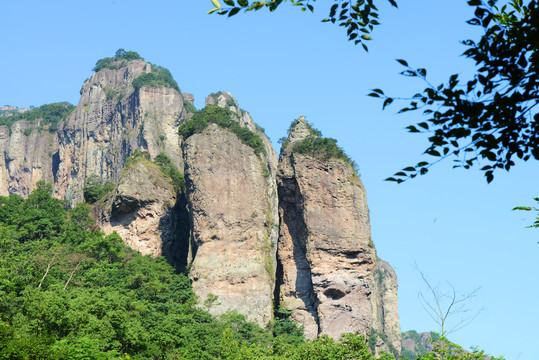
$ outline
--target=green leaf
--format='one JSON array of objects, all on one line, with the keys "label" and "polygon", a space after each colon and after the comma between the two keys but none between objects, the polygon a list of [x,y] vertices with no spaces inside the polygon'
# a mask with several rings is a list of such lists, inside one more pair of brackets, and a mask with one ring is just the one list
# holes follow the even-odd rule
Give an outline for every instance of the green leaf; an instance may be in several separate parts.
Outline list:
[{"label": "green leaf", "polygon": [[393,101],[393,99],[391,98],[386,98],[383,104],[383,108],[384,110],[386,106],[390,105]]},{"label": "green leaf", "polygon": [[372,40],[372,38],[368,35],[361,35],[361,38],[365,40]]},{"label": "green leaf", "polygon": [[241,8],[237,7],[234,7],[230,12],[228,15],[229,17],[234,15],[238,13],[239,12]]},{"label": "green leaf", "polygon": [[225,3],[230,6],[235,6],[234,0],[223,0],[224,2]]},{"label": "green leaf", "polygon": [[237,0],[239,5],[243,7],[248,7],[249,5],[249,4],[248,0]]},{"label": "green leaf", "polygon": [[408,67],[408,64],[405,60],[401,59],[396,59],[396,61],[400,63],[402,65]]}]

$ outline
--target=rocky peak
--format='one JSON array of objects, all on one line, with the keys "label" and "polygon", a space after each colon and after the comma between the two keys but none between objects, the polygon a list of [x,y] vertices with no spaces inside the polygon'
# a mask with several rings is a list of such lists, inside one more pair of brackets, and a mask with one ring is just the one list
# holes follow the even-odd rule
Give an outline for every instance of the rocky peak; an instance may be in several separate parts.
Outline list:
[{"label": "rocky peak", "polygon": [[302,115],[296,120],[292,124],[290,128],[288,139],[289,143],[293,143],[301,141],[310,136],[316,135],[313,132],[312,127],[306,122],[306,118]]}]

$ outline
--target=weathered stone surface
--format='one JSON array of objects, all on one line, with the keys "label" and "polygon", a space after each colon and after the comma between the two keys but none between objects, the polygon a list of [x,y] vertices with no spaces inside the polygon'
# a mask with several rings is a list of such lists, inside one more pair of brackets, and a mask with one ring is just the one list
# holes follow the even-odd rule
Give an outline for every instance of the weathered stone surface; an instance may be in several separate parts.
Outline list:
[{"label": "weathered stone surface", "polygon": [[265,326],[272,320],[272,303],[275,275],[275,257],[278,222],[274,179],[268,171],[268,161],[265,156],[255,154],[252,148],[242,143],[233,133],[221,128],[215,124],[211,124],[201,133],[193,135],[186,140],[184,148],[185,171],[193,230],[192,234],[196,250],[190,273],[194,289],[203,304],[210,294],[219,296],[209,310],[212,314],[220,314],[233,309],[246,316],[249,320]]},{"label": "weathered stone surface", "polygon": [[131,82],[142,73],[151,71],[150,65],[141,60],[135,60],[127,63],[125,67],[116,70],[104,69],[94,74],[83,86],[79,103],[75,111],[59,129],[60,155],[60,162],[56,185],[57,196],[69,199],[72,203],[82,201],[82,189],[87,176],[96,175],[107,181],[118,182],[125,159],[135,150],[147,150],[153,157],[164,151],[179,169],[183,169],[177,127],[187,116],[182,97],[176,90],[165,87],[152,87],[144,86],[135,92]]},{"label": "weathered stone surface", "polygon": [[128,246],[139,251],[144,255],[158,256],[163,255],[168,258],[171,263],[179,268],[184,268],[187,264],[189,228],[189,220],[187,213],[185,199],[179,199],[169,180],[156,165],[145,159],[141,159],[124,169],[120,177],[117,187],[102,200],[93,206],[93,215],[96,219],[97,223],[106,234],[116,231]]},{"label": "weathered stone surface", "polygon": [[277,178],[281,226],[278,251],[278,258],[281,265],[283,282],[280,287],[280,305],[293,312],[292,318],[305,325],[305,337],[314,338],[324,333],[335,338],[346,332],[369,334],[374,322],[371,298],[373,290],[373,278],[376,255],[371,236],[365,190],[358,176],[348,163],[335,159],[324,161],[292,152],[293,144],[309,135],[309,130],[302,116],[289,136],[290,144],[282,148]]},{"label": "weathered stone surface", "polygon": [[44,180],[53,184],[54,178],[55,166],[57,166],[58,158],[58,138],[56,133],[51,133],[47,130],[38,131],[37,129],[40,125],[39,120],[32,125],[27,121],[18,121],[13,124],[10,131],[7,126],[0,126],[0,195],[17,194],[25,197],[29,195],[39,180]]},{"label": "weathered stone surface", "polygon": [[386,343],[380,337],[377,346],[377,352],[380,350],[391,351],[391,347],[400,353],[401,349],[401,335],[398,311],[398,285],[396,273],[388,263],[378,258],[377,258],[374,275],[374,283],[372,299],[373,314],[374,320],[373,328],[378,334],[383,334],[388,338]]}]

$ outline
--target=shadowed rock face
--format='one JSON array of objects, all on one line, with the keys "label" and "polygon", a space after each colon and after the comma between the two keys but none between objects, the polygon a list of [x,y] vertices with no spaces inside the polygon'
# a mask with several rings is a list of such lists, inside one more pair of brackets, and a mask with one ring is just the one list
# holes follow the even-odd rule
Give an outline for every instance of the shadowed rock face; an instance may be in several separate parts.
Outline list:
[{"label": "shadowed rock face", "polygon": [[280,287],[280,303],[287,309],[293,311],[293,319],[304,324],[306,337],[314,338],[324,333],[335,338],[346,332],[352,332],[368,334],[374,323],[371,299],[373,288],[373,274],[376,256],[371,236],[365,191],[357,175],[350,165],[341,160],[332,159],[324,161],[292,152],[293,144],[309,135],[309,129],[301,117],[289,137],[290,144],[284,147],[281,153],[277,178],[281,224],[278,252],[278,257],[282,267],[283,281]]},{"label": "shadowed rock face", "polygon": [[181,270],[186,268],[188,257],[189,220],[187,213],[185,198],[177,194],[167,178],[156,165],[144,159],[141,159],[134,164],[123,170],[117,187],[102,200],[93,206],[93,214],[101,228],[107,234],[116,231],[128,246],[139,251],[144,255],[158,256],[163,255],[177,268]]},{"label": "shadowed rock face", "polygon": [[82,190],[85,180],[91,175],[97,175],[106,181],[118,182],[126,158],[135,150],[147,150],[153,157],[164,151],[179,169],[183,169],[177,126],[186,119],[187,113],[184,107],[182,95],[174,89],[166,87],[152,87],[144,86],[135,92],[131,82],[142,73],[151,71],[151,65],[141,60],[135,60],[127,63],[125,67],[116,70],[104,69],[93,75],[83,86],[79,103],[74,112],[59,129],[59,147],[60,161],[56,184],[56,192],[59,197],[68,199],[72,203],[82,201]]}]

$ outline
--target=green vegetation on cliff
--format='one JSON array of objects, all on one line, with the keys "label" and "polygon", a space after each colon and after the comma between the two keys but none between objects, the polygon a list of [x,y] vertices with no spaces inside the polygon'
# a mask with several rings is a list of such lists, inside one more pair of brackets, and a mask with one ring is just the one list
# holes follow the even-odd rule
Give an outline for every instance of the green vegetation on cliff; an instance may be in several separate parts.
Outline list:
[{"label": "green vegetation on cliff", "polygon": [[259,135],[251,131],[247,127],[242,127],[235,121],[230,118],[235,115],[227,109],[222,108],[216,105],[209,105],[199,111],[188,121],[179,127],[179,134],[185,139],[194,134],[202,132],[209,124],[214,123],[225,129],[229,130],[233,133],[245,144],[253,148],[256,154],[263,153],[265,152],[264,146],[262,140]]},{"label": "green vegetation on cliff", "polygon": [[185,179],[183,175],[172,162],[168,155],[163,152],[156,156],[152,163],[150,154],[146,151],[135,150],[126,160],[125,165],[125,170],[131,166],[135,163],[139,161],[146,161],[158,167],[169,180],[171,184],[177,192],[185,192]]},{"label": "green vegetation on cliff", "polygon": [[40,126],[39,128],[42,129],[46,126],[48,126],[48,131],[53,132],[57,130],[58,123],[66,118],[70,114],[75,110],[75,106],[67,102],[56,103],[46,104],[36,108],[32,108],[28,111],[5,116],[0,116],[0,125],[7,125],[10,129],[14,122],[24,120],[28,121],[32,124],[41,119]]},{"label": "green vegetation on cliff", "polygon": [[[52,197],[52,186],[41,181],[26,200],[16,195],[0,198],[0,359],[203,359],[348,359],[373,360],[363,336],[346,334],[338,342],[326,336],[313,341],[304,341],[299,328],[287,318],[287,313],[277,314],[276,324],[265,329],[246,321],[243,316],[232,312],[216,318],[197,306],[189,278],[183,274],[179,274],[162,258],[145,257],[125,246],[116,233],[106,236],[93,226],[94,222],[89,216],[89,205],[83,203],[68,211],[66,202]],[[391,356],[383,355],[382,359],[391,360]]]},{"label": "green vegetation on cliff", "polygon": [[137,60],[144,60],[137,52],[131,51],[125,51],[124,49],[120,49],[116,51],[116,52],[114,57],[106,57],[98,60],[92,71],[97,72],[105,68],[114,70],[125,66],[128,61]]},{"label": "green vegetation on cliff", "polygon": [[114,189],[115,185],[109,182],[104,182],[99,176],[94,174],[88,177],[84,186],[83,191],[84,200],[89,204],[93,204],[98,201],[102,198],[108,193]]},{"label": "green vegetation on cliff", "polygon": [[[333,158],[342,160],[351,165],[356,172],[358,172],[358,167],[355,161],[350,158],[344,151],[344,150],[337,145],[337,139],[323,137],[321,131],[315,128],[310,123],[305,122],[310,132],[310,136],[308,136],[303,140],[293,144],[292,151],[298,153],[309,155],[322,160],[327,160]],[[299,119],[293,121],[288,130],[288,136],[298,123]],[[283,138],[279,140],[283,146],[288,146],[290,141],[286,138]]]},{"label": "green vegetation on cliff", "polygon": [[180,93],[180,89],[177,83],[173,78],[169,70],[163,67],[156,65],[151,64],[151,72],[142,74],[133,80],[132,84],[137,91],[143,86],[158,87],[163,86],[172,88],[176,90]]}]

